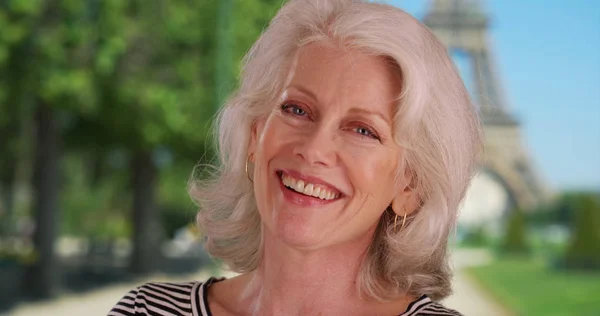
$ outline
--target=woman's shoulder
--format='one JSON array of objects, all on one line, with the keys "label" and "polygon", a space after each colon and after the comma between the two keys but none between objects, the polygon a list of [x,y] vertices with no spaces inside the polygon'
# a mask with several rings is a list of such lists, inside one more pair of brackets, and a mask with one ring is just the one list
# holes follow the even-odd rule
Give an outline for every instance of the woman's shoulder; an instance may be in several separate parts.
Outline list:
[{"label": "woman's shoulder", "polygon": [[451,316],[463,316],[462,314],[455,310],[447,308],[440,303],[432,300],[427,296],[423,295],[408,306],[406,311],[398,316],[423,316],[428,315]]},{"label": "woman's shoulder", "polygon": [[152,282],[146,283],[133,289],[123,296],[115,305],[107,315],[112,316],[148,315],[161,314],[188,316],[197,315],[204,315],[203,309],[205,308],[204,302],[206,295],[204,292],[207,284],[214,282],[215,278],[211,278],[206,281],[201,282],[197,281],[185,282]]}]

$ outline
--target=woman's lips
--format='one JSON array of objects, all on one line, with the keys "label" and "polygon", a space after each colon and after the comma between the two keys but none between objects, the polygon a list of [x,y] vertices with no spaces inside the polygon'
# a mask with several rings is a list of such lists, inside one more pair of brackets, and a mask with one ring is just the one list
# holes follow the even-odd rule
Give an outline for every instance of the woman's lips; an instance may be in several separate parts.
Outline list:
[{"label": "woman's lips", "polygon": [[289,169],[281,169],[276,172],[280,178],[283,176],[287,176],[293,178],[295,181],[302,180],[305,185],[312,184],[316,187],[319,187],[333,193],[337,196],[342,196],[344,195],[342,191],[333,185],[317,177],[307,175],[295,170]]},{"label": "woman's lips", "polygon": [[330,200],[323,200],[319,198],[302,194],[286,187],[279,178],[279,184],[284,197],[288,201],[294,204],[302,206],[317,206],[329,204],[334,202],[340,199],[340,197],[335,198]]},{"label": "woman's lips", "polygon": [[[343,196],[340,191],[327,184],[323,181],[310,176],[295,177],[286,171],[281,170],[275,173],[279,180],[279,184],[285,199],[294,204],[302,206],[316,206],[329,204],[338,200]],[[296,186],[296,181],[315,181],[313,182],[307,182],[307,187],[310,183],[311,186],[319,188],[323,188],[323,192],[321,192],[320,196],[316,196],[319,192],[313,192],[313,195],[309,195],[310,191],[301,193],[291,188],[287,187],[284,183],[284,178],[288,185]],[[294,177],[293,181],[290,177]]]}]

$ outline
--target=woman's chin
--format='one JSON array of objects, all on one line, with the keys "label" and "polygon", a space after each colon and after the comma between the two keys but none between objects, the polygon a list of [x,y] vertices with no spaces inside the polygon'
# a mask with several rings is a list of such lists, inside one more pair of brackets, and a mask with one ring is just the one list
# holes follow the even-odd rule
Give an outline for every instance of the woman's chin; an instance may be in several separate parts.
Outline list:
[{"label": "woman's chin", "polygon": [[309,249],[313,248],[317,248],[322,245],[324,240],[330,241],[328,239],[324,238],[326,229],[323,225],[311,225],[311,224],[298,219],[289,219],[281,221],[281,220],[276,223],[275,232],[275,237],[287,245],[297,248]]}]

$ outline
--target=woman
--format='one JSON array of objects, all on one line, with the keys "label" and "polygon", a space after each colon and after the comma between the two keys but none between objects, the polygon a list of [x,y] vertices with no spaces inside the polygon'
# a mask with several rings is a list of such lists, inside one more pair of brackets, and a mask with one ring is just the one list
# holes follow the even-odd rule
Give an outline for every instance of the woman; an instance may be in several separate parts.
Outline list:
[{"label": "woman", "polygon": [[222,109],[217,124],[220,164],[214,178],[191,183],[191,194],[199,204],[198,224],[206,234],[206,250],[240,275],[233,278],[181,284],[147,284],[132,291],[115,306],[110,315],[131,315],[135,312],[182,315],[460,315],[435,302],[450,294],[451,275],[447,260],[447,243],[456,221],[458,207],[474,171],[481,146],[480,125],[465,88],[443,45],[414,18],[394,7],[357,0],[292,0],[283,7],[246,57],[239,90]]}]

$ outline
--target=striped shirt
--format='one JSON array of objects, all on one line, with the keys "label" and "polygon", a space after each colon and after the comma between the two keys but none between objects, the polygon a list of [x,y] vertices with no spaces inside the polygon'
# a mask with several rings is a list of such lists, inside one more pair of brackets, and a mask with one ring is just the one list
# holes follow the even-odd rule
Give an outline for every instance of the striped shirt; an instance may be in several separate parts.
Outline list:
[{"label": "striped shirt", "polygon": [[[170,316],[212,316],[207,299],[207,288],[213,283],[223,279],[211,278],[205,282],[169,283],[147,283],[127,293],[113,308],[107,316],[169,315]],[[423,295],[408,306],[405,312],[398,315],[400,316],[463,316],[458,312],[444,307],[440,304]]]}]

